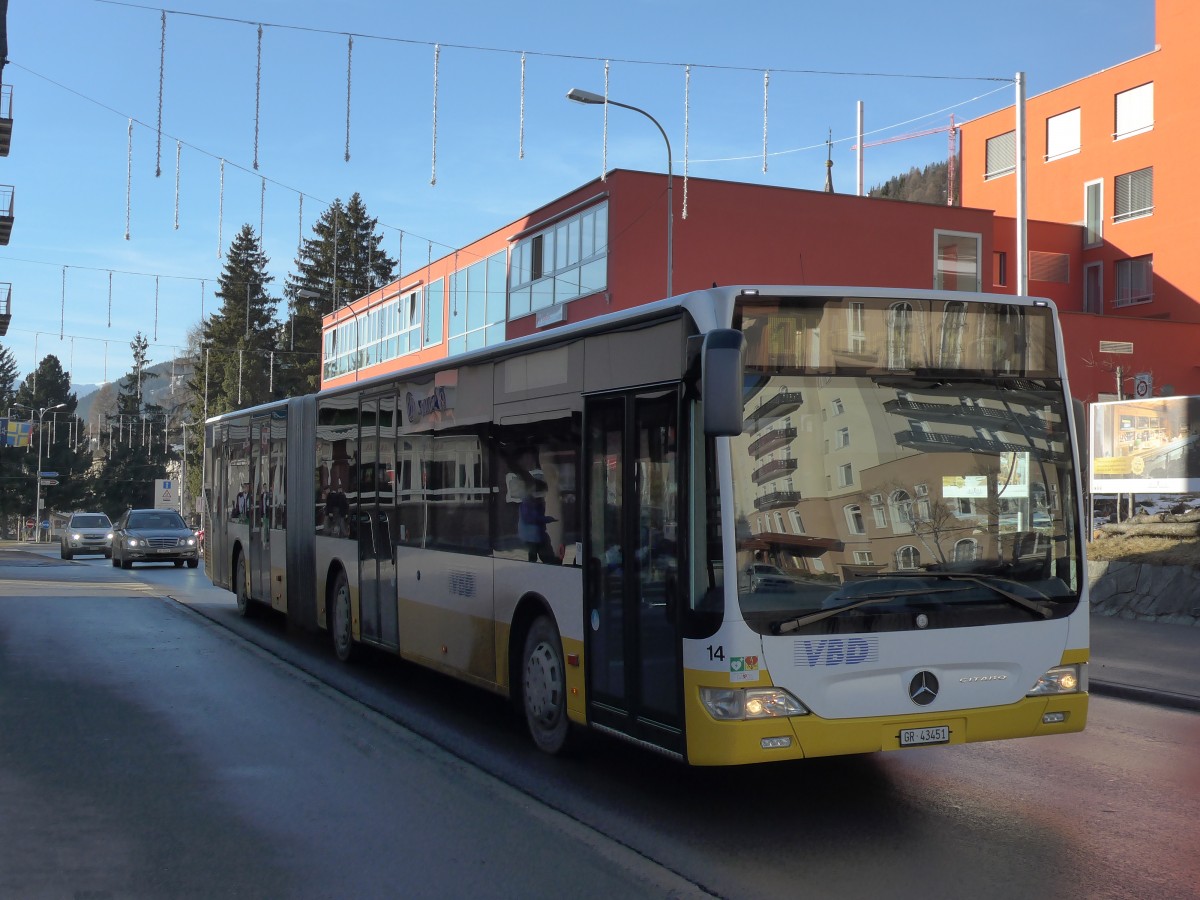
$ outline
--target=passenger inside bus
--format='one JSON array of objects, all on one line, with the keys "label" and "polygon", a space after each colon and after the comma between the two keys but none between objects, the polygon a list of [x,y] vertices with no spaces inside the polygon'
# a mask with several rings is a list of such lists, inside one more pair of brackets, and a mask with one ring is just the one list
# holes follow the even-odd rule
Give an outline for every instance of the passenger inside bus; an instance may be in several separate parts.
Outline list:
[{"label": "passenger inside bus", "polygon": [[545,525],[557,521],[557,517],[545,515],[547,486],[543,479],[541,470],[536,469],[530,472],[531,483],[525,486],[525,495],[518,505],[518,534],[527,547],[529,562],[539,561],[550,564],[560,564],[561,561],[555,552]]}]

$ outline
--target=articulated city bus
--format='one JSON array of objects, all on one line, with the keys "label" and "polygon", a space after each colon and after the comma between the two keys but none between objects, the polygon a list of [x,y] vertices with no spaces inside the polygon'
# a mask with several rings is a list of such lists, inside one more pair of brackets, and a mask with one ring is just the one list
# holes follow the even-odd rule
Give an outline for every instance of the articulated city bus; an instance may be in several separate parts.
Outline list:
[{"label": "articulated city bus", "polygon": [[1080,731],[1087,718],[1088,611],[1076,442],[1056,311],[1043,299],[939,291],[759,286],[698,291],[346,386],[211,418],[206,424],[207,569],[214,583],[235,591],[240,612],[271,606],[305,628],[326,630],[343,661],[367,644],[511,698],[540,749],[557,753],[574,729],[594,728],[697,765],[739,764]]}]

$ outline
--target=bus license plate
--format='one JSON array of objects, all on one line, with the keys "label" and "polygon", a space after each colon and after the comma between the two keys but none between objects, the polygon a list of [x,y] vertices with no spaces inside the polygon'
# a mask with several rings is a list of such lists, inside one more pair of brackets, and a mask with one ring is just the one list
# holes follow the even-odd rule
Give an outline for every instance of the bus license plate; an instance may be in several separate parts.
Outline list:
[{"label": "bus license plate", "polygon": [[927,728],[901,729],[899,736],[899,743],[901,747],[948,743],[950,739],[949,726],[936,726]]}]

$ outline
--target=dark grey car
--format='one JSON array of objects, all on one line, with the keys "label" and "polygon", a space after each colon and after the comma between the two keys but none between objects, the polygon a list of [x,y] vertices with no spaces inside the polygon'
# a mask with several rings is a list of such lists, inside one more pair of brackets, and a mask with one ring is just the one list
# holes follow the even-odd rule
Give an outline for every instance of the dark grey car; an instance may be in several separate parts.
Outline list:
[{"label": "dark grey car", "polygon": [[173,509],[130,509],[120,517],[114,529],[112,547],[112,563],[114,567],[130,568],[133,562],[172,562],[178,568],[185,563],[195,569],[199,562],[198,550],[199,542],[195,533]]}]

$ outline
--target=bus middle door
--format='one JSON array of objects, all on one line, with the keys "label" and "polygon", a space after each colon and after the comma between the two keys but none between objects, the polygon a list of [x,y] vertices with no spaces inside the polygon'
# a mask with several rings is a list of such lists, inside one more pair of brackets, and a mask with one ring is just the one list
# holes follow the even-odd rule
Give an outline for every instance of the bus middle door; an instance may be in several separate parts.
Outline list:
[{"label": "bus middle door", "polygon": [[361,633],[364,640],[392,648],[398,647],[396,572],[395,562],[396,544],[392,529],[395,518],[395,397],[387,396],[362,401],[360,408],[360,449],[357,520],[358,524],[359,590]]},{"label": "bus middle door", "polygon": [[590,398],[585,414],[587,439],[585,461],[588,483],[588,558],[586,618],[589,721],[673,752],[684,753],[681,683],[681,640],[677,625],[680,596],[679,524],[681,460],[677,445],[679,398],[676,388]]},{"label": "bus middle door", "polygon": [[269,415],[252,418],[250,428],[250,494],[246,501],[250,504],[248,519],[249,523],[248,556],[251,595],[255,598],[269,604],[271,600],[271,571],[270,524],[268,518],[270,499],[270,447],[271,419]]}]

